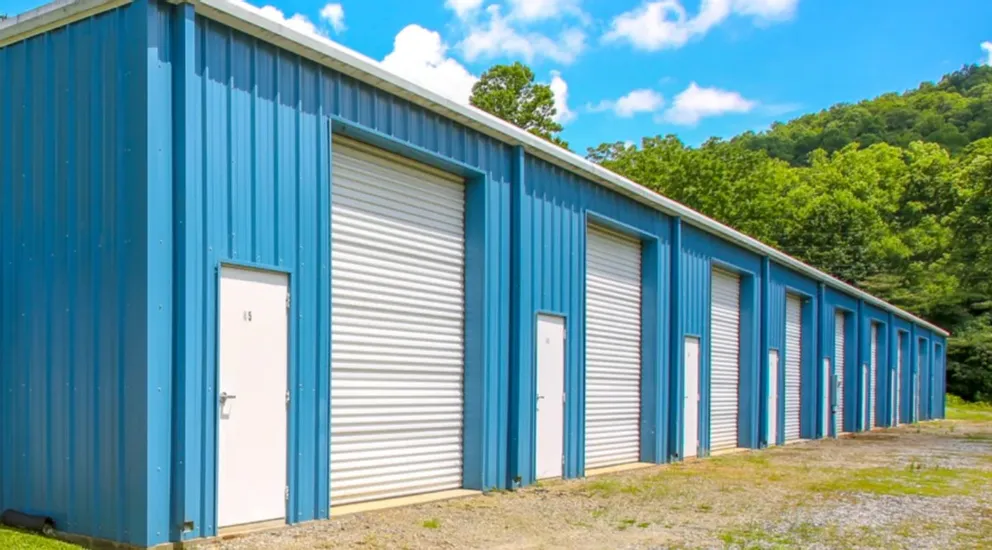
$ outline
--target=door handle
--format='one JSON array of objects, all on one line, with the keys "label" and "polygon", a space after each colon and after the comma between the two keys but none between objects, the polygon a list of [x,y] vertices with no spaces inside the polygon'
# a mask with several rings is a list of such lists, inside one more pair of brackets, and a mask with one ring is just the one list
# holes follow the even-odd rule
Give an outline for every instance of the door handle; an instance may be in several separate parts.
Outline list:
[{"label": "door handle", "polygon": [[219,397],[222,404],[228,400],[235,399],[237,396],[233,394],[229,394],[226,392],[222,392]]},{"label": "door handle", "polygon": [[546,397],[542,395],[537,395],[537,398],[538,400],[543,399]]}]

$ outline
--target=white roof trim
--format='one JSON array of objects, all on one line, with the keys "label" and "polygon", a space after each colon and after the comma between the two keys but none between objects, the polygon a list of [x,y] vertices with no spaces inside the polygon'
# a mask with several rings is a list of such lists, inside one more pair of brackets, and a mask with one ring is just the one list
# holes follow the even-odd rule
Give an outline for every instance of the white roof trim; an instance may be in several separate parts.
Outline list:
[{"label": "white roof trim", "polygon": [[[726,239],[782,265],[920,325],[943,336],[949,335],[947,331],[737,231],[686,206],[669,199],[582,157],[548,142],[481,110],[455,102],[386,70],[376,61],[334,42],[298,32],[266,17],[246,6],[224,0],[184,0],[194,6],[202,14],[320,63],[462,123],[476,130],[513,145],[521,145],[530,153],[648,205],[671,216],[677,216],[690,225]],[[31,28],[50,25],[53,11],[63,10],[63,18],[102,6],[105,10],[121,4],[121,0],[60,0],[0,24],[0,44],[9,36],[31,35]]]}]

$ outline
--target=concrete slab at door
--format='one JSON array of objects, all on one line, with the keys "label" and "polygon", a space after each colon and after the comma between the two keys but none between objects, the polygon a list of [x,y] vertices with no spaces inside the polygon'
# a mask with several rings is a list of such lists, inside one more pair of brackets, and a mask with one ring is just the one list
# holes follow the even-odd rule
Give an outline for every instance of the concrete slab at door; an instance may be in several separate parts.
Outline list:
[{"label": "concrete slab at door", "polygon": [[536,478],[541,479],[561,477],[563,472],[564,390],[565,344],[565,319],[557,316],[539,315],[537,322],[537,385],[536,408],[537,437],[536,446]]},{"label": "concrete slab at door", "polygon": [[218,323],[219,327],[219,406],[217,522],[218,528],[283,519],[286,514],[287,457],[288,316],[287,301],[289,283],[287,274],[225,266],[221,268]]},{"label": "concrete slab at door", "polygon": [[683,413],[684,424],[683,431],[683,458],[698,457],[699,431],[699,399],[700,351],[700,340],[695,337],[686,337],[684,344],[684,366],[685,370],[684,377],[685,382],[684,386]]}]

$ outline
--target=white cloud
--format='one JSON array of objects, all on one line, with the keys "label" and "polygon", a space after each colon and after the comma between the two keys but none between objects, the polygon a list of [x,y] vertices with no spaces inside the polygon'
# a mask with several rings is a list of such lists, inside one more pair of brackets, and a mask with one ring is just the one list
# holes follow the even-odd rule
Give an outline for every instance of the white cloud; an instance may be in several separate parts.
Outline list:
[{"label": "white cloud", "polygon": [[734,14],[744,17],[750,17],[760,24],[789,19],[794,15],[799,0],[702,0],[698,14],[691,18],[680,0],[655,0],[646,2],[637,8],[614,17],[607,32],[603,36],[603,42],[628,42],[638,49],[653,51],[669,48],[679,48],[695,37],[701,36]]},{"label": "white cloud", "polygon": [[565,80],[561,76],[559,71],[551,71],[552,78],[549,86],[554,95],[554,105],[556,109],[556,114],[554,120],[559,123],[565,124],[575,119],[576,115],[568,106],[568,86]]},{"label": "white cloud", "polygon": [[344,20],[344,13],[343,6],[339,3],[327,3],[321,10],[319,15],[321,19],[331,26],[335,33],[340,33],[347,29]]},{"label": "white cloud", "polygon": [[598,112],[611,110],[618,116],[622,118],[630,118],[637,114],[642,113],[656,112],[664,106],[664,99],[662,95],[651,89],[638,89],[632,91],[616,100],[602,100],[597,104],[588,106],[587,109],[592,112]]},{"label": "white cloud", "polygon": [[253,9],[262,15],[274,21],[282,24],[298,32],[318,37],[326,37],[326,34],[322,32],[305,16],[298,13],[286,18],[283,12],[274,6],[268,5],[259,8],[246,4],[244,5]]},{"label": "white cloud", "polygon": [[526,21],[534,21],[557,18],[567,15],[574,15],[580,17],[585,17],[580,8],[578,0],[507,0],[510,7],[509,17]]},{"label": "white cloud", "polygon": [[464,19],[475,12],[481,7],[483,0],[446,0],[445,6],[454,11],[457,17],[461,19]]},{"label": "white cloud", "polygon": [[985,61],[986,65],[992,66],[992,41],[986,41],[981,44],[981,48],[985,51],[988,57]]},{"label": "white cloud", "polygon": [[554,39],[536,32],[521,32],[514,28],[502,14],[499,6],[491,5],[485,10],[489,17],[487,21],[469,24],[467,36],[459,43],[459,49],[466,60],[472,62],[481,59],[490,59],[503,56],[521,58],[528,63],[532,63],[542,58],[546,58],[564,64],[571,64],[584,49],[586,37],[584,31],[578,28],[566,28]]},{"label": "white cloud", "polygon": [[675,97],[672,107],[665,111],[662,120],[679,125],[692,126],[696,124],[703,118],[732,113],[748,113],[757,106],[757,102],[745,99],[739,93],[712,88],[701,88],[693,81],[688,88]]},{"label": "white cloud", "polygon": [[442,40],[440,34],[412,23],[400,31],[395,37],[393,51],[382,60],[382,67],[453,100],[468,105],[473,85],[478,79],[456,60],[447,56],[448,46]]}]

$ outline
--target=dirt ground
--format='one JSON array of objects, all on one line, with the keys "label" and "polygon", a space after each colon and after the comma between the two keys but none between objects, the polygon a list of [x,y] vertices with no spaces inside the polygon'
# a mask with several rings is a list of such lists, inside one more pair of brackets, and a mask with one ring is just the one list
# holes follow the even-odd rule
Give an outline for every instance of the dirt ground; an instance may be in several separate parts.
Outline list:
[{"label": "dirt ground", "polygon": [[579,480],[544,483],[526,489],[348,516],[225,540],[210,546],[223,549],[446,548],[842,548],[992,548],[992,413],[855,435],[849,438],[811,442]]}]

